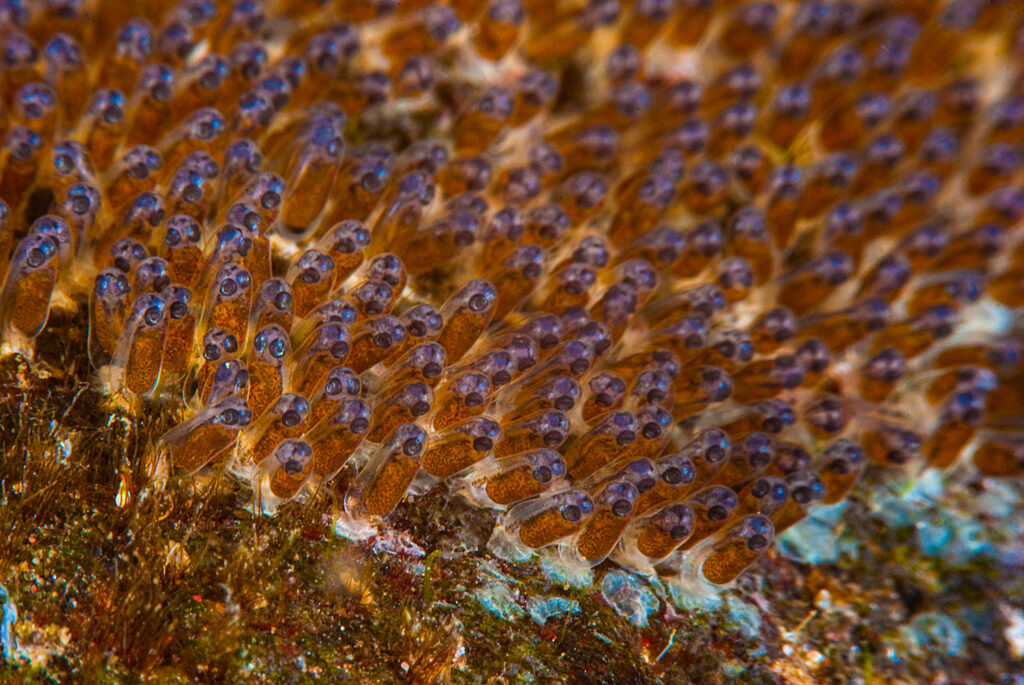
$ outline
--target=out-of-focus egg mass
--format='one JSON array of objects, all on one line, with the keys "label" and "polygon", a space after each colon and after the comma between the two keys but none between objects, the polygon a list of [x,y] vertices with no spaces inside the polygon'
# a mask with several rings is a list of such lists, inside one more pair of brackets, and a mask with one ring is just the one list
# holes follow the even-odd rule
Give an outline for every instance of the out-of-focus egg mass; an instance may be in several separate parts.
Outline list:
[{"label": "out-of-focus egg mass", "polygon": [[[246,484],[232,506],[255,511],[262,527],[320,503],[334,534],[368,547],[392,538],[395,507],[442,506],[489,512],[488,553],[520,564],[536,556],[572,575],[601,564],[676,582],[695,597],[713,594],[774,554],[775,538],[822,507],[843,502],[868,469],[876,482],[923,478],[932,470],[1014,479],[1024,474],[1024,4],[1010,0],[448,0],[8,0],[0,3],[0,329],[5,355],[19,354],[21,388],[41,374],[73,377],[109,426],[136,425],[140,473],[118,496],[141,500],[169,489],[214,499],[227,483]],[[89,364],[45,350],[59,336]],[[431,553],[430,540],[412,536],[397,544]]]}]

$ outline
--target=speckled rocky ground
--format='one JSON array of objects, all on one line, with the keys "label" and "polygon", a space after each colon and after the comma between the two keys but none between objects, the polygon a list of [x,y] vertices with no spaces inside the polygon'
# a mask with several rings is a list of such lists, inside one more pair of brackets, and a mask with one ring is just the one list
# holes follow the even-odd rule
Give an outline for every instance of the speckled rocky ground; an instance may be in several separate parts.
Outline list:
[{"label": "speckled rocky ground", "polygon": [[[13,629],[12,660],[0,673],[2,682],[308,682],[317,677],[351,682],[806,683],[1017,683],[1024,675],[1023,531],[1017,484],[954,475],[927,477],[907,486],[868,480],[844,508],[803,523],[735,587],[723,592],[717,607],[685,597],[668,581],[647,581],[606,563],[595,570],[592,587],[572,587],[551,563],[505,563],[484,549],[493,514],[456,503],[435,493],[401,505],[386,546],[403,554],[376,550],[333,536],[328,519],[337,502],[325,497],[271,519],[246,512],[248,491],[225,479],[196,497],[177,481],[164,491],[140,490],[139,456],[159,428],[150,422],[106,425],[97,398],[72,375],[43,377],[10,359],[3,363],[2,470],[0,581],[8,594],[3,627]],[[13,604],[18,620],[7,626]]]}]

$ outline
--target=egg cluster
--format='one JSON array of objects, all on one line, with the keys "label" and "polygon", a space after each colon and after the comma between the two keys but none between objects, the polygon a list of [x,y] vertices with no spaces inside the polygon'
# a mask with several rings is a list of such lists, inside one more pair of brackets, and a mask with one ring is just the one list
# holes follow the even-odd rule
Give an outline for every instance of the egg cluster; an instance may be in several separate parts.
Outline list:
[{"label": "egg cluster", "polygon": [[588,0],[140,0],[0,2],[0,106],[2,112],[0,271],[6,273],[0,317],[6,349],[29,353],[53,306],[71,308],[88,293],[89,356],[110,395],[138,412],[182,411],[184,420],[155,442],[154,462],[180,475],[222,469],[251,484],[263,511],[330,489],[342,496],[339,534],[371,536],[408,492],[443,486],[454,496],[501,511],[494,540],[529,551],[557,545],[564,558],[592,566],[609,557],[643,570],[688,568],[712,584],[727,584],[815,505],[841,502],[869,463],[912,472],[970,460],[986,476],[1024,474],[1024,374],[1021,357],[1024,255],[1024,5],[1012,0]]}]

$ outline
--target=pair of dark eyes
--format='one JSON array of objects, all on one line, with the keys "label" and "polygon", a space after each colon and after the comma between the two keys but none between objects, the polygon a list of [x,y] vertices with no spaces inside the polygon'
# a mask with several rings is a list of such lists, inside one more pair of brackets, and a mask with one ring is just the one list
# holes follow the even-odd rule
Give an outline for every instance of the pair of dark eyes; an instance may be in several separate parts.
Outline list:
[{"label": "pair of dark eyes", "polygon": [[332,379],[328,381],[325,390],[326,394],[331,395],[338,395],[344,392],[354,396],[359,394],[360,390],[360,383],[358,379],[352,379],[347,382],[344,382],[338,379]]},{"label": "pair of dark eyes", "polygon": [[216,6],[212,3],[202,2],[204,3],[192,3],[187,10],[187,15],[190,22],[197,22],[206,19],[210,19],[216,15]]},{"label": "pair of dark eyes", "polygon": [[81,52],[77,45],[59,37],[54,37],[46,46],[46,51],[48,55],[56,61],[59,60],[69,67],[74,68],[80,66],[81,62]]},{"label": "pair of dark eyes", "polygon": [[624,388],[620,390],[614,386],[609,389],[615,394],[611,394],[604,392],[600,392],[594,395],[594,401],[597,406],[607,408],[615,404],[616,399],[616,395],[620,396],[624,392]]},{"label": "pair of dark eyes", "polygon": [[549,483],[553,478],[562,476],[565,471],[564,463],[559,460],[549,466],[545,465],[539,465],[532,470],[532,477],[539,483]]},{"label": "pair of dark eyes", "polygon": [[418,194],[431,187],[429,177],[423,173],[412,173],[403,177],[399,183],[399,191],[403,194]]},{"label": "pair of dark eyes", "polygon": [[480,99],[476,104],[475,109],[480,112],[498,117],[505,118],[509,116],[513,108],[511,97],[502,95],[488,95]]},{"label": "pair of dark eyes", "polygon": [[[346,303],[344,307],[324,315],[323,323],[334,323],[349,324],[357,320],[358,314],[356,310]],[[383,348],[386,345],[378,344],[375,339],[375,344]],[[381,334],[380,335],[385,336],[388,334]]]},{"label": "pair of dark eyes", "polygon": [[772,455],[765,452],[752,452],[748,458],[750,466],[755,469],[760,469],[766,467],[772,460]]},{"label": "pair of dark eyes", "polygon": [[[241,225],[253,232],[257,232],[262,222],[262,218],[257,212],[250,210],[245,210],[245,205],[236,205],[228,212],[228,219]],[[244,212],[239,218],[237,209]]]},{"label": "pair of dark eyes", "polygon": [[364,308],[367,315],[374,316],[380,314],[384,311],[384,305],[379,302],[371,300],[364,305]]},{"label": "pair of dark eyes", "polygon": [[326,124],[317,127],[312,133],[311,138],[312,144],[321,148],[330,156],[336,156],[344,149],[344,142],[340,137],[331,135],[334,130],[332,126]]},{"label": "pair of dark eyes", "polygon": [[[268,93],[260,93],[249,91],[239,99],[239,117],[246,117],[258,124],[267,125],[274,114],[273,97]],[[251,61],[242,68],[243,76],[248,71],[253,77],[258,76],[260,68]],[[246,167],[255,172],[259,170],[259,165],[252,166],[250,162],[246,162]],[[281,97],[281,104],[284,105],[287,101],[287,97]]]},{"label": "pair of dark eyes", "polygon": [[793,500],[799,504],[806,504],[815,499],[816,491],[820,491],[820,487],[804,486],[799,486],[794,489],[791,494]]},{"label": "pair of dark eyes", "polygon": [[762,479],[755,482],[751,487],[751,494],[757,498],[762,498],[771,493],[772,498],[780,501],[785,499],[787,494],[787,489],[785,485],[779,484],[773,488],[770,481]]},{"label": "pair of dark eyes", "polygon": [[736,356],[742,361],[748,360],[752,357],[753,349],[751,345],[744,343],[738,346],[734,343],[729,341],[724,341],[715,345],[715,349],[724,357],[729,358]]},{"label": "pair of dark eyes", "polygon": [[695,477],[695,473],[691,466],[682,468],[676,467],[670,467],[663,472],[661,476],[666,483],[673,485],[692,482]]},{"label": "pair of dark eyes", "polygon": [[203,121],[198,123],[195,128],[195,136],[202,140],[209,140],[219,134],[224,127],[224,121],[214,119],[209,121]]},{"label": "pair of dark eyes", "polygon": [[148,212],[147,223],[154,227],[159,226],[166,215],[166,211],[159,207],[159,199],[155,196],[149,193],[145,193],[136,200],[129,215],[133,219],[140,217],[145,217]]},{"label": "pair of dark eyes", "polygon": [[404,274],[404,266],[401,261],[393,255],[385,255],[372,259],[370,266],[370,279],[375,280],[382,281],[393,288],[398,286]]},{"label": "pair of dark eyes", "polygon": [[262,80],[255,88],[255,94],[264,102],[268,102],[261,115],[261,119],[265,117],[265,123],[269,122],[275,112],[286,106],[290,99],[291,87],[288,81],[274,77],[269,77]]},{"label": "pair of dark eyes", "polygon": [[312,60],[316,66],[320,71],[329,72],[337,68],[340,63],[340,58],[334,53],[340,52],[338,41],[331,40],[327,44],[320,47],[320,53]]},{"label": "pair of dark eyes", "polygon": [[238,425],[248,425],[250,418],[248,412],[240,412],[234,409],[228,409],[220,414],[220,422],[227,426]]},{"label": "pair of dark eyes", "polygon": [[34,133],[27,136],[22,140],[12,145],[12,156],[19,161],[23,161],[29,159],[33,153],[42,148],[42,138]]},{"label": "pair of dark eyes", "polygon": [[130,291],[130,285],[126,277],[122,275],[115,278],[107,276],[102,276],[97,283],[96,291],[99,293],[108,292],[117,292],[122,294]]},{"label": "pair of dark eyes", "polygon": [[209,361],[216,361],[221,355],[221,346],[227,354],[232,354],[236,351],[238,346],[236,338],[232,335],[226,335],[222,341],[220,347],[213,343],[207,344],[204,349],[204,358]]},{"label": "pair of dark eyes", "polygon": [[116,40],[119,45],[139,44],[147,47],[150,42],[150,32],[142,26],[133,23],[129,23],[120,30]]},{"label": "pair of dark eyes", "polygon": [[592,504],[588,501],[581,506],[573,505],[567,505],[561,509],[561,515],[567,522],[574,523],[580,521],[580,520],[584,514],[589,514],[592,509]]},{"label": "pair of dark eyes", "polygon": [[[18,45],[17,48],[9,48],[5,50],[3,55],[5,64],[9,66],[34,62],[38,59],[38,52],[35,47]],[[27,47],[28,49],[24,50],[23,54],[19,54],[18,48]]]},{"label": "pair of dark eyes", "polygon": [[533,87],[535,84],[525,84],[529,87],[521,91],[520,96],[524,102],[532,107],[541,107],[549,100],[549,96],[538,87]]},{"label": "pair of dark eyes", "polygon": [[233,278],[227,278],[222,281],[218,292],[225,297],[231,297],[241,290],[248,288],[250,284],[250,279],[248,275],[244,274],[240,274]]},{"label": "pair of dark eyes", "polygon": [[[232,372],[232,367],[227,363],[223,363],[217,370],[214,375],[214,381],[221,383],[226,382],[231,378]],[[249,375],[245,369],[242,369],[237,372],[236,385],[240,388],[244,388],[248,385]]]},{"label": "pair of dark eyes", "polygon": [[261,154],[249,151],[243,148],[235,151],[232,155],[233,159],[229,159],[226,164],[231,165],[240,160],[247,170],[254,173],[259,171],[262,165],[263,158]]},{"label": "pair of dark eyes", "polygon": [[335,250],[346,254],[350,254],[367,246],[370,241],[370,235],[368,230],[363,227],[352,230],[351,236],[340,237],[335,244]]},{"label": "pair of dark eyes", "polygon": [[279,338],[274,338],[268,342],[266,335],[259,335],[254,342],[254,347],[258,352],[267,349],[270,355],[275,358],[280,358],[284,356],[286,352],[286,346],[284,341]]},{"label": "pair of dark eyes", "polygon": [[335,267],[333,261],[328,257],[322,257],[314,260],[313,264],[303,269],[298,278],[303,282],[310,285],[315,285],[324,280],[326,275],[333,271]]},{"label": "pair of dark eyes", "polygon": [[853,469],[853,467],[851,463],[845,459],[837,458],[830,461],[826,468],[833,474],[840,476],[848,475]]},{"label": "pair of dark eyes", "polygon": [[[126,256],[118,256],[113,259],[113,263],[116,268],[125,273],[131,272],[132,267],[132,263]],[[133,248],[131,251],[131,257],[138,261],[144,260],[146,256],[144,250]]]},{"label": "pair of dark eyes", "polygon": [[788,411],[782,413],[779,417],[767,417],[762,423],[762,429],[770,433],[778,433],[787,425],[791,425],[795,420],[794,412]]},{"label": "pair of dark eyes", "polygon": [[489,9],[488,14],[489,19],[493,21],[503,23],[520,24],[524,19],[524,12],[520,3],[516,2],[492,2]]},{"label": "pair of dark eyes", "polygon": [[718,170],[713,170],[707,171],[702,175],[697,175],[695,169],[695,179],[692,184],[693,188],[702,195],[711,195],[722,189],[726,184],[728,179],[724,171]]},{"label": "pair of dark eyes", "polygon": [[439,316],[430,316],[422,321],[413,321],[408,326],[408,333],[414,337],[424,337],[431,330],[435,330],[440,328],[441,322]]},{"label": "pair of dark eyes", "polygon": [[132,164],[127,171],[128,176],[134,179],[139,180],[147,178],[151,172],[159,169],[162,165],[162,161],[158,158],[151,158],[147,157],[146,161],[142,161]]},{"label": "pair of dark eyes", "polygon": [[29,118],[39,118],[43,116],[46,108],[53,107],[54,99],[51,93],[45,90],[37,90],[33,92],[22,93],[20,99],[25,115]]},{"label": "pair of dark eyes", "polygon": [[[169,228],[165,237],[165,242],[168,246],[172,247],[176,246],[182,242],[182,231],[176,228]],[[185,231],[185,235],[190,243],[198,243],[199,239],[199,233],[193,226],[189,226]]]}]

